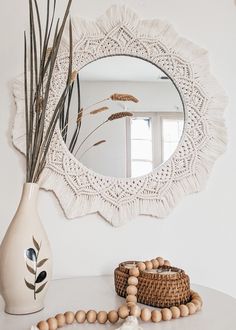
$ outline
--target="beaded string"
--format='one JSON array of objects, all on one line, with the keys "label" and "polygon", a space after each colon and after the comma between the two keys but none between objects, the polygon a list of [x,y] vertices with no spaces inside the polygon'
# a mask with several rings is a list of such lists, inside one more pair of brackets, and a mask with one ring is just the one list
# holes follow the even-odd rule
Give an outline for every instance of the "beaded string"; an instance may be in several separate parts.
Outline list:
[{"label": "beaded string", "polygon": [[168,321],[172,319],[177,319],[181,317],[185,317],[192,315],[200,310],[202,306],[202,300],[199,294],[191,290],[191,297],[190,302],[177,306],[173,306],[169,308],[164,308],[160,310],[156,309],[152,310],[146,307],[141,309],[137,304],[137,295],[138,291],[137,286],[138,285],[140,272],[147,270],[157,269],[163,265],[170,266],[170,262],[160,257],[155,258],[150,261],[142,262],[137,263],[134,267],[130,268],[129,272],[128,285],[126,289],[127,294],[126,299],[126,303],[118,308],[118,310],[113,310],[108,312],[102,311],[97,312],[94,310],[90,310],[87,312],[79,310],[75,313],[71,311],[68,311],[63,314],[58,314],[54,317],[50,317],[47,321],[40,321],[37,325],[37,327],[32,327],[32,329],[47,330],[56,330],[66,325],[70,325],[76,322],[80,324],[87,322],[91,324],[97,322],[100,324],[104,324],[108,322],[115,324],[120,319],[126,320],[129,316],[139,318],[145,322],[152,322],[157,323],[161,321]]}]

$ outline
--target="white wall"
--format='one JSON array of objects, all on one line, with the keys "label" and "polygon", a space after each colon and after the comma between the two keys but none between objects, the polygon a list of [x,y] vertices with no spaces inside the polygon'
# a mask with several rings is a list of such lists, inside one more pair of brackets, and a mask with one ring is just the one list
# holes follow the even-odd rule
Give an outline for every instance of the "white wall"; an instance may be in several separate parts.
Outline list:
[{"label": "white wall", "polygon": [[[39,204],[40,215],[50,238],[54,255],[54,277],[85,275],[93,275],[111,273],[119,261],[127,259],[148,259],[158,255],[168,258],[175,264],[187,270],[194,282],[219,289],[236,297],[236,286],[235,282],[236,272],[235,257],[236,245],[235,241],[236,225],[235,215],[236,121],[235,65],[236,53],[235,35],[236,27],[236,7],[233,0],[180,0],[176,1],[168,0],[126,0],[125,3],[131,6],[145,18],[159,17],[168,19],[182,35],[201,45],[209,50],[212,70],[225,87],[230,97],[230,105],[226,114],[229,137],[229,144],[227,152],[216,164],[206,188],[203,192],[187,197],[181,202],[167,219],[158,220],[142,216],[123,227],[116,229],[110,226],[97,215],[92,215],[73,221],[66,220],[53,194],[44,192],[41,193]],[[24,158],[11,147],[10,134],[14,109],[11,94],[11,83],[14,76],[22,72],[23,30],[26,24],[26,0],[22,1],[8,0],[0,3],[0,39],[1,43],[0,74],[0,151],[1,158],[0,187],[0,217],[1,221],[0,232],[1,240],[13,215],[20,196],[24,175]],[[114,1],[106,0],[80,0],[73,3],[73,13],[93,18],[103,13]],[[66,0],[58,2],[62,9]]]}]

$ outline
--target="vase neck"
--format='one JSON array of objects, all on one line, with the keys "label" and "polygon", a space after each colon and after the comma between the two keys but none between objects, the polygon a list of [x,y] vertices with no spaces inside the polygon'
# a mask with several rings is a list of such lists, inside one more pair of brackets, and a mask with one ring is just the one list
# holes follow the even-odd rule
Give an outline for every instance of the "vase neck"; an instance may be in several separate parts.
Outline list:
[{"label": "vase neck", "polygon": [[23,189],[20,204],[22,206],[26,204],[28,204],[32,205],[32,207],[36,206],[37,200],[38,199],[39,185],[36,183],[25,183],[23,187]]}]

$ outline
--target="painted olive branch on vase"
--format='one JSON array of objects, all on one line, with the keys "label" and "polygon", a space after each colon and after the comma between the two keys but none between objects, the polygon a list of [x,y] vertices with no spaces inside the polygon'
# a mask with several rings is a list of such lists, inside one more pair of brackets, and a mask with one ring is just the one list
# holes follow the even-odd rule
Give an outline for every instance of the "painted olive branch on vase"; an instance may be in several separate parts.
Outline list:
[{"label": "painted olive branch on vase", "polygon": [[[43,270],[43,271],[38,272],[39,267],[40,268],[47,262],[48,258],[45,258],[41,260],[38,260],[42,242],[39,244],[34,237],[32,237],[33,243],[35,248],[28,248],[25,253],[26,257],[26,266],[29,272],[34,275],[34,282],[32,283],[28,282],[25,278],[24,280],[27,287],[34,292],[34,298],[36,301],[36,295],[41,292],[44,288],[46,286],[47,282],[38,287],[36,286],[41,283],[45,280],[47,276],[47,272]],[[33,267],[30,266],[27,262],[27,260],[29,260],[33,263]]]}]

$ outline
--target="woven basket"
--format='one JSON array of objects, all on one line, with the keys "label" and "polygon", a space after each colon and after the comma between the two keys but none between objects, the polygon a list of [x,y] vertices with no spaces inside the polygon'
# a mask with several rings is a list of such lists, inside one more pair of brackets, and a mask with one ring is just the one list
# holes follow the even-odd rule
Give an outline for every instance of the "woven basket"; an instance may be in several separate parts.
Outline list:
[{"label": "woven basket", "polygon": [[[162,266],[160,270],[166,271],[171,270],[177,273],[172,274],[164,274],[147,272],[147,271],[140,272],[139,281],[137,286],[138,290],[137,298],[138,302],[144,304],[156,307],[163,308],[185,304],[190,301],[191,296],[190,291],[190,283],[189,276],[182,270],[178,268],[169,266]],[[114,272],[115,286],[116,291],[119,296],[126,297],[126,289],[128,285],[129,269],[127,264],[134,264],[138,262],[134,261],[128,261],[120,264],[118,268],[116,268]]]}]

